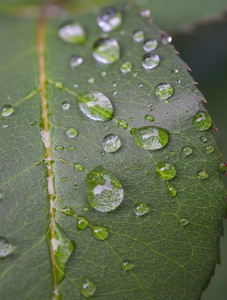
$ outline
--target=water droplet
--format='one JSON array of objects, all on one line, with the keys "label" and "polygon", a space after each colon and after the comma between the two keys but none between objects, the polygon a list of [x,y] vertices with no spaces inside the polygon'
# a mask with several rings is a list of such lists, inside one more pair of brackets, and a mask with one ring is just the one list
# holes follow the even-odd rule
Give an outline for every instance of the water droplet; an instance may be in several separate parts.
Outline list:
[{"label": "water droplet", "polygon": [[133,34],[133,38],[135,42],[143,42],[145,38],[145,35],[143,30],[136,30]]},{"label": "water droplet", "polygon": [[68,149],[70,151],[72,151],[76,148],[73,146],[69,146]]},{"label": "water droplet", "polygon": [[220,165],[220,169],[222,173],[226,173],[226,169],[227,169],[225,162],[221,162]]},{"label": "water droplet", "polygon": [[198,179],[202,180],[208,178],[208,174],[205,170],[201,170],[203,171],[200,171],[198,175]]},{"label": "water droplet", "polygon": [[10,244],[6,238],[2,237],[0,237],[0,259],[4,258],[8,256],[13,253],[13,252],[15,249],[15,247],[14,247]]},{"label": "water droplet", "polygon": [[91,228],[93,236],[98,240],[105,240],[108,236],[108,232],[106,228],[101,226],[92,226]]},{"label": "water droplet", "polygon": [[33,120],[28,123],[32,126],[36,125],[36,121],[34,120]]},{"label": "water droplet", "polygon": [[4,105],[2,108],[2,115],[3,117],[7,117],[14,113],[14,108],[10,105]]},{"label": "water droplet", "polygon": [[66,206],[61,210],[63,214],[64,213],[66,215],[70,216],[74,215],[74,212],[72,208],[68,205],[69,206]]},{"label": "water droplet", "polygon": [[108,74],[107,73],[104,69],[102,72],[101,70],[101,76],[104,77]]},{"label": "water droplet", "polygon": [[73,187],[74,190],[78,190],[79,188],[80,187],[76,184],[74,184]]},{"label": "water droplet", "polygon": [[118,136],[114,134],[109,134],[105,136],[102,143],[103,148],[106,152],[110,152],[111,153],[116,152],[121,146],[121,142]]},{"label": "water droplet", "polygon": [[138,216],[140,216],[144,215],[149,212],[149,209],[145,203],[139,202],[140,203],[136,203],[134,207],[134,213]]},{"label": "water droplet", "polygon": [[174,68],[173,67],[172,72],[174,75],[178,73],[180,71],[176,68]]},{"label": "water droplet", "polygon": [[126,271],[133,269],[134,265],[128,260],[124,260],[126,261],[123,261],[122,266],[122,268]]},{"label": "water droplet", "polygon": [[145,115],[145,117],[144,117],[147,121],[154,122],[155,120],[155,118],[151,115]]},{"label": "water droplet", "polygon": [[85,206],[81,209],[85,212],[89,211],[88,210],[88,207]]},{"label": "water droplet", "polygon": [[169,140],[169,133],[164,129],[158,127],[148,126],[147,127],[135,128],[132,129],[131,132],[134,136],[137,143],[141,148],[148,150],[157,150],[162,148],[166,146]]},{"label": "water droplet", "polygon": [[54,149],[58,151],[60,151],[64,150],[64,147],[60,145],[57,145]]},{"label": "water droplet", "polygon": [[168,183],[168,192],[171,197],[175,197],[177,192],[175,187],[170,183]]},{"label": "water droplet", "polygon": [[158,97],[161,100],[165,100],[169,99],[172,95],[174,90],[173,91],[173,87],[170,84],[165,83],[158,85],[155,89],[155,93]]},{"label": "water droplet", "polygon": [[73,167],[79,172],[83,171],[84,170],[84,166],[82,164],[78,163],[73,163]]},{"label": "water droplet", "polygon": [[88,224],[88,220],[84,217],[82,216],[78,216],[77,219],[77,228],[78,230],[82,230],[86,228]]},{"label": "water droplet", "polygon": [[60,28],[59,33],[59,37],[64,41],[70,43],[74,43],[83,44],[86,40],[86,36],[84,28],[79,24],[77,23],[70,23],[72,24],[67,24],[67,25]]},{"label": "water droplet", "polygon": [[165,180],[169,180],[175,177],[176,173],[176,170],[173,164],[166,162],[159,162],[157,165],[156,170],[159,176],[160,177]]},{"label": "water droplet", "polygon": [[189,224],[189,221],[188,220],[183,218],[184,219],[180,219],[179,222],[180,226],[184,227],[185,226]]},{"label": "water droplet", "polygon": [[153,106],[152,104],[148,104],[148,109],[151,111],[153,111],[152,105]]},{"label": "water droplet", "polygon": [[62,82],[58,81],[57,80],[54,84],[56,88],[61,89],[63,89],[64,86]]},{"label": "water droplet", "polygon": [[92,208],[102,212],[107,212],[115,210],[122,202],[124,196],[124,192],[121,184],[116,177],[115,177],[107,171],[101,166],[97,166],[91,171],[87,174],[87,190],[86,188],[87,194],[88,202]]},{"label": "water droplet", "polygon": [[71,56],[70,59],[70,65],[72,69],[73,69],[79,66],[83,61],[82,57],[81,57],[78,55],[75,54]]},{"label": "water droplet", "polygon": [[149,18],[150,16],[150,10],[141,10],[140,15],[145,18]]},{"label": "water droplet", "polygon": [[147,40],[146,40],[143,46],[143,49],[147,52],[149,52],[155,50],[157,48],[158,44],[157,40],[151,38]]},{"label": "water droplet", "polygon": [[67,128],[66,131],[66,137],[71,138],[75,138],[78,134],[77,130],[74,128]]},{"label": "water droplet", "polygon": [[78,88],[78,84],[73,84],[74,89],[75,88]]},{"label": "water droplet", "polygon": [[92,83],[91,84],[95,83],[95,78],[91,77],[92,78],[88,79],[88,83]]},{"label": "water droplet", "polygon": [[163,34],[162,35],[161,40],[164,45],[167,45],[171,43],[172,42],[172,38],[169,34],[165,33]]},{"label": "water droplet", "polygon": [[180,79],[176,79],[176,81],[174,81],[178,84],[182,82],[181,81]]},{"label": "water droplet", "polygon": [[109,8],[104,8],[100,13],[97,19],[97,23],[101,29],[105,32],[109,32],[114,30],[120,26],[122,22],[122,16],[116,9],[112,7],[107,7]]},{"label": "water droplet", "polygon": [[106,132],[107,131],[109,130],[109,126],[105,126],[104,128]]},{"label": "water droplet", "polygon": [[143,56],[142,63],[143,67],[146,69],[152,69],[158,66],[158,65],[160,61],[160,59],[158,55],[152,52],[148,53],[147,53]]},{"label": "water droplet", "polygon": [[123,73],[127,73],[132,71],[132,66],[131,62],[127,61],[123,62],[122,61],[120,68],[121,72]]},{"label": "water droplet", "polygon": [[201,139],[201,141],[205,143],[206,141],[207,143],[207,138],[203,136],[199,139]]},{"label": "water droplet", "polygon": [[182,153],[185,154],[183,155],[187,157],[188,156],[192,154],[192,152],[193,152],[191,147],[187,146],[183,146],[182,149]]},{"label": "water droplet", "polygon": [[118,122],[118,126],[124,129],[127,129],[128,128],[128,124],[126,120],[122,119],[121,118]]},{"label": "water droplet", "polygon": [[68,178],[66,177],[62,177],[61,180],[62,182],[66,182]]},{"label": "water droplet", "polygon": [[141,82],[139,85],[138,83],[138,88],[142,88],[143,86],[143,84]]},{"label": "water droplet", "polygon": [[119,93],[117,91],[113,91],[113,96],[115,96]]},{"label": "water droplet", "polygon": [[129,121],[133,121],[133,118],[131,117],[129,117]]},{"label": "water droplet", "polygon": [[96,285],[88,278],[84,278],[82,288],[81,287],[80,291],[84,296],[89,298],[94,295],[94,294],[96,290]]},{"label": "water droplet", "polygon": [[120,48],[118,43],[117,40],[116,40],[112,38],[102,38],[98,40],[97,40],[93,48],[93,56],[96,60],[97,61],[104,64],[111,64],[117,61],[120,57]]},{"label": "water droplet", "polygon": [[3,124],[2,126],[3,128],[7,128],[9,126],[7,124]]},{"label": "water droplet", "polygon": [[213,145],[210,145],[206,147],[206,152],[209,153],[215,152],[214,151],[215,149]]},{"label": "water droplet", "polygon": [[62,203],[63,203],[63,201],[61,197],[58,197],[57,200]]},{"label": "water droplet", "polygon": [[194,116],[192,122],[193,125],[197,130],[201,131],[205,131],[211,128],[212,124],[212,121],[210,116],[206,112],[199,110]]},{"label": "water droplet", "polygon": [[104,121],[111,120],[113,117],[113,107],[109,99],[103,94],[97,91],[93,91],[89,92],[85,92],[78,95],[78,104],[80,108],[81,111],[88,117],[93,120],[98,121]]}]

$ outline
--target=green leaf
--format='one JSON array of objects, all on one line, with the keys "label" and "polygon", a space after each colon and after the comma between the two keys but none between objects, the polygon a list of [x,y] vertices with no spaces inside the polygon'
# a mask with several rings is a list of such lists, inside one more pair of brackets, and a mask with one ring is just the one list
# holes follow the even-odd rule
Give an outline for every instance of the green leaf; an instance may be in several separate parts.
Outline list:
[{"label": "green leaf", "polygon": [[[101,31],[96,22],[97,14],[93,13],[75,19],[86,28],[87,38],[85,44],[76,46],[62,41],[58,36],[58,30],[65,20],[60,17],[49,21],[42,17],[39,21],[4,15],[0,19],[2,40],[0,68],[2,72],[0,93],[3,105],[11,105],[14,110],[9,116],[1,116],[1,179],[0,222],[1,234],[14,249],[13,253],[1,260],[0,293],[2,299],[51,299],[53,292],[55,299],[85,299],[83,295],[93,295],[97,299],[197,299],[206,286],[218,260],[219,238],[222,231],[222,218],[226,211],[224,187],[219,179],[219,152],[211,130],[199,131],[192,125],[193,118],[198,111],[204,111],[202,94],[196,89],[184,63],[178,57],[175,50],[170,44],[162,43],[162,32],[146,18],[142,18],[138,8],[119,5],[118,9],[123,13],[122,26],[107,35],[113,39],[117,38],[120,46],[120,59],[111,65],[98,63],[92,56],[93,46],[100,37]],[[122,203],[111,212],[100,212],[89,205],[85,191],[87,175],[99,165],[106,169],[112,181],[122,184],[125,196]],[[95,120],[82,113],[78,101],[79,95],[87,91],[96,91],[105,95],[113,107],[113,117],[102,120]],[[131,129],[149,127],[150,123],[145,117],[149,112],[154,118],[153,125],[169,132],[169,142],[160,150],[146,150],[138,145]],[[143,42],[135,42],[132,34],[137,30],[144,30],[145,39],[152,38],[158,41],[158,47],[154,51],[160,58],[159,64],[152,69],[145,69],[142,63],[144,55]],[[114,153],[103,152],[102,142],[107,133],[117,135],[121,141],[121,147]],[[159,177],[156,168],[161,161],[175,167],[176,175],[170,178],[171,184]],[[164,101],[155,94],[156,87],[165,83],[170,84],[174,94]],[[70,56],[78,54],[84,61],[77,67],[70,69]],[[132,70],[126,73],[119,71],[124,61],[131,61]],[[214,152],[208,153],[202,139],[206,138],[214,148]],[[63,240],[59,248],[49,247],[51,239]],[[185,146],[192,148],[190,155],[185,155]],[[65,209],[68,205],[73,213],[65,214]],[[169,196],[169,190],[172,186],[177,191]],[[73,167],[81,163],[80,173]],[[206,178],[201,179],[199,174],[207,174]],[[76,250],[73,245],[72,241],[76,241]],[[106,183],[101,180],[99,186]]]}]

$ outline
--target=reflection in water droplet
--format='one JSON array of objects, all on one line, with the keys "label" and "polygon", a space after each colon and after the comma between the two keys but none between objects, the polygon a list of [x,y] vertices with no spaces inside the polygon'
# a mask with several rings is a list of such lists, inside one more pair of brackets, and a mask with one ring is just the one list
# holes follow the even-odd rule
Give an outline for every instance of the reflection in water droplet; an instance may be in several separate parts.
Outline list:
[{"label": "reflection in water droplet", "polygon": [[155,50],[157,48],[158,44],[157,40],[155,40],[151,38],[151,39],[146,40],[143,46],[143,49],[147,52],[149,52]]},{"label": "reflection in water droplet", "polygon": [[176,170],[173,164],[166,162],[159,162],[157,165],[156,170],[159,176],[160,177],[165,180],[169,180],[175,177],[176,173]]},{"label": "reflection in water droplet", "polygon": [[98,40],[97,40],[93,48],[93,56],[96,60],[97,61],[104,64],[111,64],[117,61],[120,57],[120,48],[118,43],[117,40],[116,40],[112,38],[102,38]]},{"label": "reflection in water droplet", "polygon": [[198,179],[202,180],[208,178],[208,174],[205,170],[201,170],[203,171],[200,171],[197,177],[198,177]]},{"label": "reflection in water droplet", "polygon": [[123,73],[127,73],[132,71],[132,66],[131,62],[127,61],[123,62],[122,61],[120,68],[121,72]]},{"label": "reflection in water droplet", "polygon": [[143,56],[142,63],[143,67],[146,69],[152,69],[158,66],[158,65],[160,61],[160,59],[158,55],[152,52],[148,53],[147,53]]},{"label": "reflection in water droplet", "polygon": [[28,123],[32,126],[36,125],[36,121],[34,120],[33,120]]},{"label": "reflection in water droplet", "polygon": [[72,151],[76,148],[73,146],[69,146],[68,149],[70,151]]},{"label": "reflection in water droplet", "polygon": [[173,88],[170,84],[164,83],[159,85],[155,88],[155,93],[161,101],[162,100],[166,100],[170,98],[172,96],[173,92]]},{"label": "reflection in water droplet", "polygon": [[112,153],[117,151],[121,146],[121,142],[118,136],[114,134],[109,134],[105,136],[102,143],[103,148],[106,152],[110,152]]},{"label": "reflection in water droplet", "polygon": [[155,120],[155,118],[151,115],[145,115],[145,117],[144,117],[147,121],[154,122]]},{"label": "reflection in water droplet", "polygon": [[14,109],[11,105],[4,105],[2,108],[2,115],[3,117],[7,117],[11,115],[12,113],[13,115]]},{"label": "reflection in water droplet", "polygon": [[82,164],[78,163],[73,163],[73,167],[79,172],[83,171],[84,170],[84,166]]},{"label": "reflection in water droplet", "polygon": [[140,203],[136,203],[134,207],[134,213],[138,216],[140,216],[144,215],[149,212],[149,209],[145,203],[139,202]]},{"label": "reflection in water droplet", "polygon": [[88,220],[84,217],[82,216],[78,216],[77,219],[77,228],[78,230],[82,230],[86,228],[88,224]]},{"label": "reflection in water droplet", "polygon": [[135,42],[143,42],[145,38],[145,35],[143,30],[136,30],[133,34],[133,38]]},{"label": "reflection in water droplet", "polygon": [[101,29],[105,32],[109,32],[114,30],[120,26],[122,21],[122,17],[120,13],[116,11],[116,9],[112,7],[107,7],[109,8],[104,8],[100,13],[97,19],[97,23]]},{"label": "reflection in water droplet", "polygon": [[177,192],[175,187],[170,183],[168,183],[168,192],[171,197],[175,197]]},{"label": "reflection in water droplet", "polygon": [[64,150],[64,147],[60,145],[57,145],[54,149],[58,151],[60,151]]},{"label": "reflection in water droplet", "polygon": [[172,71],[173,74],[177,74],[179,72],[177,68],[173,68]]},{"label": "reflection in water droplet", "polygon": [[96,285],[88,278],[84,278],[82,288],[81,287],[80,291],[84,296],[89,298],[94,295],[94,294],[96,290]]},{"label": "reflection in water droplet", "polygon": [[79,188],[79,187],[76,183],[74,186],[73,184],[73,189],[76,190],[80,189]]},{"label": "reflection in water droplet", "polygon": [[75,54],[71,56],[70,59],[70,65],[72,69],[73,69],[79,66],[83,61],[82,57],[81,57],[78,55]]},{"label": "reflection in water droplet", "polygon": [[60,28],[59,33],[59,37],[64,41],[70,43],[74,43],[83,44],[86,40],[86,36],[84,28],[79,24],[77,23],[71,23],[73,24],[69,24]]},{"label": "reflection in water droplet", "polygon": [[87,200],[91,207],[99,211],[103,212],[107,212],[115,210],[122,202],[124,196],[124,192],[121,184],[116,177],[115,177],[101,166],[97,166],[92,171],[87,174],[87,186],[86,190],[87,194]]},{"label": "reflection in water droplet", "polygon": [[64,213],[66,215],[70,216],[74,215],[74,212],[72,208],[68,205],[69,206],[66,206],[61,210],[63,214]]},{"label": "reflection in water droplet", "polygon": [[118,126],[124,129],[127,129],[128,128],[128,124],[126,120],[122,119],[121,118],[118,122]]},{"label": "reflection in water droplet", "polygon": [[169,133],[164,129],[158,127],[150,126],[146,126],[148,127],[134,128],[130,131],[134,136],[137,143],[141,148],[149,150],[157,150],[162,148],[166,146],[169,140]]},{"label": "reflection in water droplet", "polygon": [[222,173],[226,173],[226,169],[227,169],[225,162],[221,162],[220,165],[220,169]]},{"label": "reflection in water droplet", "polygon": [[66,137],[71,138],[75,138],[78,134],[77,130],[74,128],[67,128],[66,131]]},{"label": "reflection in water droplet", "polygon": [[145,18],[149,18],[150,16],[150,10],[141,10],[140,15]]},{"label": "reflection in water droplet", "polygon": [[206,112],[199,110],[194,116],[192,122],[193,125],[197,130],[201,131],[205,131],[211,128],[212,124],[212,121],[210,116]]},{"label": "reflection in water droplet", "polygon": [[178,84],[182,82],[181,81],[180,79],[176,79],[176,81],[174,81]]},{"label": "reflection in water droplet", "polygon": [[101,226],[92,226],[91,228],[93,236],[98,240],[105,240],[108,236],[108,232],[106,228]]},{"label": "reflection in water droplet", "polygon": [[78,104],[80,108],[81,111],[88,117],[93,120],[98,121],[105,121],[109,120],[113,118],[113,107],[109,99],[103,94],[97,91],[92,91],[88,92],[85,92],[78,95]]},{"label": "reflection in water droplet", "polygon": [[203,136],[199,139],[201,139],[201,141],[205,142],[203,143],[207,142],[207,138]]},{"label": "reflection in water droplet", "polygon": [[169,34],[165,33],[164,33],[161,38],[161,40],[164,45],[170,44],[172,42],[172,38]]},{"label": "reflection in water droplet", "polygon": [[206,152],[209,153],[215,152],[213,151],[215,150],[213,145],[210,145],[206,147]]},{"label": "reflection in water droplet", "polygon": [[8,256],[14,252],[15,248],[16,247],[14,247],[10,244],[6,238],[2,237],[0,237],[0,259],[4,258]]},{"label": "reflection in water droplet", "polygon": [[183,218],[184,219],[180,219],[179,222],[180,226],[184,227],[185,226],[189,224],[189,221],[188,220]]},{"label": "reflection in water droplet", "polygon": [[182,153],[185,154],[183,155],[187,157],[188,156],[192,154],[192,152],[193,152],[191,147],[187,146],[183,146],[182,149]]},{"label": "reflection in water droplet", "polygon": [[124,260],[126,261],[123,261],[122,266],[122,268],[126,271],[133,269],[134,265],[128,260]]}]

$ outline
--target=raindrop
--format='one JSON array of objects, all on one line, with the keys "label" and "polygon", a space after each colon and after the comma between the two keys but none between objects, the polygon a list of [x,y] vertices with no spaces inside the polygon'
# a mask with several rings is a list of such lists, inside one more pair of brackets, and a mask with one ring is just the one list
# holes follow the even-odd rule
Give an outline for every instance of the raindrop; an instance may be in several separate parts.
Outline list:
[{"label": "raindrop", "polygon": [[172,42],[172,38],[169,34],[165,33],[163,34],[162,35],[161,40],[164,45],[167,45],[171,43]]},{"label": "raindrop", "polygon": [[14,108],[10,105],[4,105],[2,108],[2,115],[3,117],[7,117],[14,113]]},{"label": "raindrop", "polygon": [[32,126],[36,125],[36,121],[34,120],[33,120],[28,123]]},{"label": "raindrop", "polygon": [[160,177],[165,180],[169,180],[175,177],[176,173],[176,170],[173,164],[166,162],[159,162],[156,167],[156,170],[159,176]]},{"label": "raindrop", "polygon": [[67,128],[66,131],[66,137],[71,138],[75,138],[78,134],[77,130],[74,128]]},{"label": "raindrop", "polygon": [[100,92],[96,91],[91,91],[89,92],[85,92],[78,95],[78,104],[79,106],[81,111],[88,117],[93,120],[98,121],[104,121],[111,120],[113,117],[113,107],[110,101],[105,95]]},{"label": "raindrop", "polygon": [[73,69],[79,66],[83,61],[82,57],[81,57],[78,55],[75,54],[71,56],[70,59],[70,65],[72,69]]},{"label": "raindrop", "polygon": [[137,216],[141,216],[144,215],[149,212],[149,209],[145,203],[141,202],[137,203],[136,203],[134,207],[134,212]]},{"label": "raindrop", "polygon": [[80,291],[84,296],[89,298],[93,296],[96,290],[96,285],[88,278],[84,278],[82,288],[81,287]]},{"label": "raindrop", "polygon": [[68,149],[70,151],[72,151],[76,148],[73,146],[69,146]]},{"label": "raindrop", "polygon": [[135,42],[143,42],[145,38],[145,35],[143,30],[136,30],[133,34],[133,38]]},{"label": "raindrop", "polygon": [[121,118],[118,122],[118,126],[124,129],[127,129],[128,128],[128,124],[126,120],[122,119]]},{"label": "raindrop", "polygon": [[176,68],[174,68],[173,67],[172,72],[174,75],[178,73],[180,71]]},{"label": "raindrop", "polygon": [[145,18],[149,18],[150,16],[150,10],[141,10],[140,15]]},{"label": "raindrop", "polygon": [[208,178],[208,174],[205,170],[201,170],[203,171],[200,171],[197,177],[198,177],[198,179],[202,180]]},{"label": "raindrop", "polygon": [[79,24],[77,23],[73,23],[69,24],[60,28],[59,33],[59,37],[64,41],[70,43],[74,43],[83,44],[86,40],[86,36],[84,28]]},{"label": "raindrop", "polygon": [[119,93],[117,91],[113,91],[113,96],[115,96]]},{"label": "raindrop", "polygon": [[85,206],[81,209],[85,212],[89,211],[88,210],[88,207]]},{"label": "raindrop", "polygon": [[88,224],[88,220],[84,217],[82,216],[78,216],[77,219],[77,228],[78,230],[82,230],[86,228]]},{"label": "raindrop", "polygon": [[139,85],[138,83],[138,88],[144,87],[143,86],[143,84],[141,82]]},{"label": "raindrop", "polygon": [[91,84],[95,83],[95,78],[91,77],[92,78],[88,79],[88,83],[92,83]]},{"label": "raindrop", "polygon": [[76,183],[74,186],[73,184],[73,189],[76,190],[80,189],[79,188],[79,187]]},{"label": "raindrop", "polygon": [[63,89],[64,86],[62,82],[58,81],[57,80],[54,84],[56,88],[61,89]]},{"label": "raindrop", "polygon": [[148,109],[151,111],[153,111],[152,105],[153,106],[152,104],[148,104]]},{"label": "raindrop", "polygon": [[78,88],[78,84],[74,84],[73,86],[74,88]]},{"label": "raindrop", "polygon": [[57,145],[54,149],[58,151],[60,151],[64,150],[64,147],[60,145]]},{"label": "raindrop", "polygon": [[120,139],[117,135],[113,134],[109,134],[105,136],[102,143],[103,148],[106,152],[110,152],[111,153],[115,152],[121,147],[121,143]]},{"label": "raindrop", "polygon": [[4,258],[8,256],[13,253],[13,252],[15,249],[15,247],[14,247],[10,244],[6,238],[2,237],[0,237],[0,259]]},{"label": "raindrop", "polygon": [[123,199],[124,195],[123,187],[116,177],[115,177],[107,171],[101,166],[97,166],[91,171],[87,175],[87,187],[86,189],[88,202],[92,208],[102,212],[109,212],[115,210],[121,203]]},{"label": "raindrop", "polygon": [[227,168],[225,162],[221,162],[220,165],[220,169],[222,173],[225,173]]},{"label": "raindrop", "polygon": [[146,40],[143,46],[143,49],[147,52],[149,52],[155,50],[157,48],[158,44],[157,40],[151,38],[147,40]]},{"label": "raindrop", "polygon": [[139,146],[144,149],[149,150],[156,150],[161,149],[166,146],[169,140],[169,132],[164,129],[158,127],[150,126],[146,126],[148,127],[134,128],[131,131],[132,135],[133,134],[136,141]]},{"label": "raindrop", "polygon": [[127,61],[123,62],[122,61],[120,68],[121,72],[123,73],[127,73],[132,71],[132,66],[131,62]]},{"label": "raindrop", "polygon": [[148,53],[147,53],[143,56],[142,63],[143,67],[146,69],[152,69],[158,66],[158,65],[160,61],[160,59],[158,55],[152,52]]},{"label": "raindrop", "polygon": [[78,163],[73,163],[73,167],[79,172],[83,171],[84,170],[84,166],[82,164]]},{"label": "raindrop", "polygon": [[188,220],[183,218],[184,219],[180,219],[179,222],[180,226],[184,227],[185,226],[189,224],[189,221]]},{"label": "raindrop", "polygon": [[93,48],[93,56],[96,60],[97,61],[104,64],[111,64],[117,61],[120,57],[120,48],[118,43],[117,40],[116,40],[112,38],[102,38],[98,40],[97,40]]},{"label": "raindrop", "polygon": [[182,152],[184,155],[184,156],[188,157],[187,156],[191,155],[193,151],[191,147],[187,146],[183,146],[182,148]]},{"label": "raindrop", "polygon": [[213,145],[210,145],[206,147],[206,152],[209,153],[215,152],[214,151],[215,149]]},{"label": "raindrop", "polygon": [[133,269],[134,265],[128,260],[124,260],[126,261],[123,261],[122,266],[122,268],[126,271]]},{"label": "raindrop", "polygon": [[4,125],[1,127],[6,128],[9,126],[7,124],[2,124]]},{"label": "raindrop", "polygon": [[114,30],[120,26],[122,22],[122,16],[116,9],[112,7],[107,7],[109,8],[104,8],[100,13],[97,19],[97,23],[101,29],[105,32],[109,32]]},{"label": "raindrop", "polygon": [[158,85],[155,89],[155,93],[161,101],[162,100],[166,100],[170,98],[173,94],[173,88],[170,84],[165,83]]},{"label": "raindrop", "polygon": [[69,206],[66,206],[61,210],[63,214],[64,213],[66,215],[70,216],[74,215],[74,212],[72,208],[68,205]]},{"label": "raindrop", "polygon": [[176,83],[178,84],[182,82],[181,81],[180,79],[176,79]]},{"label": "raindrop", "polygon": [[101,72],[101,77],[105,77],[107,74],[108,73],[104,70],[102,71]]},{"label": "raindrop", "polygon": [[144,117],[147,121],[154,122],[155,120],[155,118],[151,115],[145,115],[145,117]]},{"label": "raindrop", "polygon": [[171,197],[175,197],[177,192],[175,187],[170,183],[168,183],[168,192]]},{"label": "raindrop", "polygon": [[91,228],[93,236],[98,240],[105,240],[108,236],[108,232],[106,228],[101,226],[92,226]]},{"label": "raindrop", "polygon": [[193,125],[197,130],[201,131],[205,131],[211,128],[212,124],[212,121],[210,116],[206,112],[199,110],[194,116],[192,122]]},{"label": "raindrop", "polygon": [[68,178],[66,177],[62,177],[61,180],[62,182],[66,182]]},{"label": "raindrop", "polygon": [[131,117],[129,117],[129,121],[133,121],[133,118]]}]

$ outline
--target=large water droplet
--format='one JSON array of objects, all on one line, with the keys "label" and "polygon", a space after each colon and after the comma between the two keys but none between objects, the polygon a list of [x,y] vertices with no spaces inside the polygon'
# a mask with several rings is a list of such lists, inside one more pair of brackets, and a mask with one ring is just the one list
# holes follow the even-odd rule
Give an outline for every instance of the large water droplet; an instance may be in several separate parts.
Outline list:
[{"label": "large water droplet", "polygon": [[122,61],[120,68],[121,72],[123,73],[127,73],[132,71],[132,66],[131,62],[127,61],[123,62]]},{"label": "large water droplet", "polygon": [[168,183],[168,192],[171,197],[175,197],[177,192],[175,187],[170,183]]},{"label": "large water droplet", "polygon": [[6,238],[2,237],[0,237],[0,259],[4,258],[8,256],[13,253],[13,252],[15,249],[15,247],[14,247],[10,244]]},{"label": "large water droplet", "polygon": [[107,212],[115,210],[122,202],[124,196],[124,192],[121,184],[116,177],[115,177],[107,171],[101,166],[97,166],[92,171],[87,174],[87,192],[88,202],[90,206],[99,211],[103,212]]},{"label": "large water droplet", "polygon": [[133,38],[135,42],[143,42],[145,38],[145,35],[143,30],[136,30],[133,34]]},{"label": "large water droplet", "polygon": [[84,278],[82,288],[81,287],[80,291],[84,296],[89,298],[93,296],[96,290],[96,285],[88,278]]},{"label": "large water droplet", "polygon": [[149,150],[157,150],[162,148],[166,146],[169,140],[169,132],[164,129],[158,127],[150,126],[146,126],[148,127],[134,128],[130,131],[134,136],[137,143],[141,148]]},{"label": "large water droplet", "polygon": [[124,260],[126,261],[123,261],[122,266],[122,268],[126,271],[133,269],[134,265],[128,260]]},{"label": "large water droplet", "polygon": [[86,40],[86,36],[84,28],[79,24],[77,23],[71,23],[73,24],[69,24],[60,28],[59,33],[59,37],[64,41],[70,43],[74,43],[83,44]]},{"label": "large water droplet", "polygon": [[152,52],[148,53],[147,53],[143,56],[142,63],[143,67],[146,69],[152,69],[158,66],[158,65],[160,61],[160,59],[158,55]]},{"label": "large water droplet", "polygon": [[137,216],[141,216],[144,215],[149,212],[149,209],[145,203],[141,202],[140,202],[136,204],[135,204],[134,208],[134,212]]},{"label": "large water droplet", "polygon": [[155,93],[161,101],[162,100],[166,100],[172,96],[173,92],[173,88],[170,84],[165,83],[158,85],[155,89]]},{"label": "large water droplet", "polygon": [[185,154],[183,155],[187,157],[188,156],[192,154],[192,152],[193,152],[191,147],[187,146],[183,146],[182,149],[182,153]]},{"label": "large water droplet", "polygon": [[107,7],[109,8],[104,8],[100,13],[97,19],[97,23],[101,29],[105,32],[109,32],[114,30],[120,26],[122,21],[122,15],[118,12],[117,12],[115,8],[111,7]]},{"label": "large water droplet", "polygon": [[72,55],[70,58],[70,65],[72,69],[73,69],[79,66],[83,61],[82,57],[79,57],[81,56],[74,54],[76,55]]},{"label": "large water droplet", "polygon": [[73,167],[79,172],[83,171],[84,170],[84,166],[80,163],[73,163]]},{"label": "large water droplet", "polygon": [[86,228],[88,224],[88,220],[84,217],[82,216],[78,216],[77,219],[77,228],[78,230],[82,230]]},{"label": "large water droplet", "polygon": [[92,226],[91,228],[93,236],[98,240],[105,240],[108,236],[108,232],[106,228],[101,226]]},{"label": "large water droplet", "polygon": [[97,40],[93,48],[93,56],[96,60],[97,61],[104,64],[111,64],[117,61],[120,57],[120,48],[118,43],[117,40],[116,40],[112,38],[102,38],[98,40]]},{"label": "large water droplet", "polygon": [[7,117],[11,115],[14,111],[14,108],[10,105],[4,105],[2,108],[2,115],[3,117]]},{"label": "large water droplet", "polygon": [[208,174],[205,170],[201,170],[203,171],[200,171],[197,177],[198,177],[198,179],[202,180],[208,178]]},{"label": "large water droplet", "polygon": [[66,133],[66,137],[71,138],[75,138],[78,134],[77,130],[74,128],[67,128]]},{"label": "large water droplet", "polygon": [[169,180],[175,177],[176,173],[176,170],[173,164],[166,162],[161,162],[157,164],[156,170],[159,176],[160,177],[165,180]]},{"label": "large water droplet", "polygon": [[124,129],[127,129],[128,128],[128,124],[126,120],[122,119],[121,118],[118,122],[118,126]]},{"label": "large water droplet", "polygon": [[158,44],[157,40],[151,38],[151,39],[146,40],[143,46],[143,49],[147,52],[149,52],[155,50],[157,48]]},{"label": "large water droplet", "polygon": [[92,91],[88,92],[85,92],[78,95],[78,104],[80,108],[81,111],[88,117],[96,121],[105,121],[109,120],[113,118],[113,107],[110,101],[105,95],[100,92],[96,91]]},{"label": "large water droplet", "polygon": [[110,152],[112,153],[117,151],[121,146],[121,142],[118,136],[114,134],[109,134],[105,136],[102,143],[103,148],[106,152]]},{"label": "large water droplet", "polygon": [[207,113],[203,111],[199,110],[194,116],[192,122],[193,126],[198,130],[201,131],[205,131],[211,128],[212,124],[212,122],[211,118],[208,113]]},{"label": "large water droplet", "polygon": [[162,35],[161,40],[164,45],[170,44],[172,42],[172,38],[169,34],[165,33],[163,34]]}]

